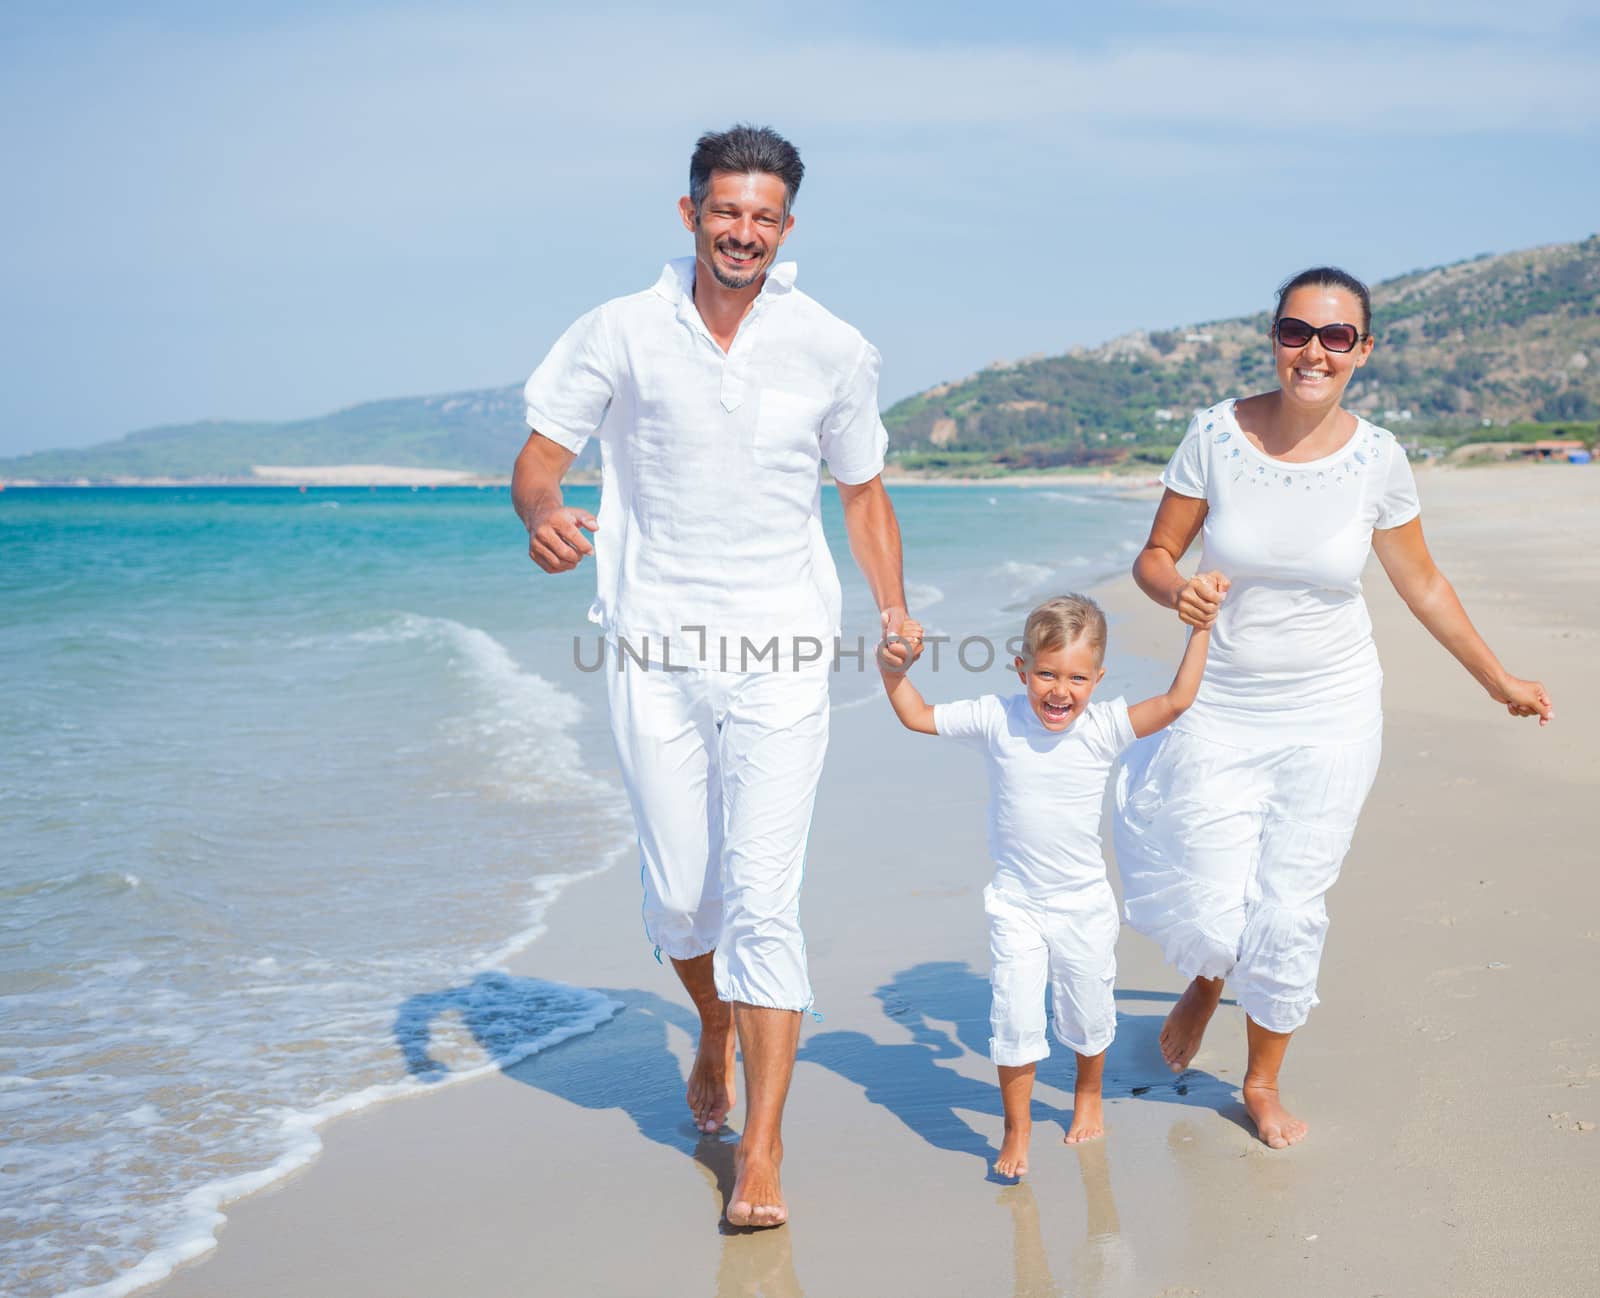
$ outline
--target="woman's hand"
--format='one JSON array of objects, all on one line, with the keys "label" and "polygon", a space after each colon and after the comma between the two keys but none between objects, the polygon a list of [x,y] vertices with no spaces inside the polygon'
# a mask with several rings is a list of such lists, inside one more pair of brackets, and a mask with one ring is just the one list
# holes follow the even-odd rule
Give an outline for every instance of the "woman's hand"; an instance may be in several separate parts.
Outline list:
[{"label": "woman's hand", "polygon": [[1231,584],[1226,576],[1216,571],[1197,574],[1184,583],[1177,593],[1175,607],[1182,622],[1198,629],[1206,629],[1213,626],[1223,600]]},{"label": "woman's hand", "polygon": [[1547,692],[1541,683],[1507,676],[1496,686],[1489,689],[1491,697],[1497,702],[1505,705],[1510,715],[1514,717],[1539,716],[1541,727],[1553,720],[1553,704]]}]

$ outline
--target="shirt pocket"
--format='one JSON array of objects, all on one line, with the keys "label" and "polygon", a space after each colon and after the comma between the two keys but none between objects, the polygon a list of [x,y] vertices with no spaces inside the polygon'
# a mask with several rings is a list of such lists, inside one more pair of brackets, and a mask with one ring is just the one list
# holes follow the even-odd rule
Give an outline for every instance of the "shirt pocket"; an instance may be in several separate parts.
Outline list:
[{"label": "shirt pocket", "polygon": [[766,387],[761,392],[754,439],[752,445],[752,459],[757,466],[793,471],[814,470],[820,461],[820,425],[827,408],[826,401],[808,394]]}]

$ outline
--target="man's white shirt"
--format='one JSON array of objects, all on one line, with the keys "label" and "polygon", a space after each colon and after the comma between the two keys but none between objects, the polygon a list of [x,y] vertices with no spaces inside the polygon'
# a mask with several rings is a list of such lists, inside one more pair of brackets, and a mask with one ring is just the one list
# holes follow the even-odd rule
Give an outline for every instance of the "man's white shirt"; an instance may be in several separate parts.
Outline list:
[{"label": "man's white shirt", "polygon": [[673,663],[693,661],[701,642],[683,627],[705,627],[706,666],[740,666],[716,660],[719,640],[737,657],[742,637],[759,646],[777,636],[785,660],[795,637],[815,637],[831,650],[840,620],[840,587],[820,521],[820,466],[824,460],[839,483],[863,484],[882,472],[887,439],[876,403],[880,355],[862,336],[794,287],[796,264],[775,265],[725,354],[711,336],[692,298],[696,261],[692,256],[670,262],[653,288],[596,307],[567,330],[525,384],[528,426],[576,454],[596,434],[602,454],[602,495],[594,544],[598,594],[589,615],[611,637],[638,646],[648,637],[652,659],[659,660],[659,638],[671,636]]}]

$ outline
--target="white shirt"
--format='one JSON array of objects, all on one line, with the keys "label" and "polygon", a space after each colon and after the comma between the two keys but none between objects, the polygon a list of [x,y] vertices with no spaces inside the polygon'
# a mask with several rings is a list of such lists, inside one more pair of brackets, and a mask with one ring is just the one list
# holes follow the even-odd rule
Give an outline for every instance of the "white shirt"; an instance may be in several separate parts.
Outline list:
[{"label": "white shirt", "polygon": [[[713,339],[692,299],[696,260],[689,256],[669,263],[652,289],[604,303],[571,326],[529,378],[525,390],[528,426],[575,453],[597,432],[602,450],[602,495],[594,544],[598,595],[589,615],[614,639],[650,640],[651,659],[659,661],[658,638],[670,635],[672,663],[740,667],[717,654],[720,638],[738,659],[741,636],[759,647],[775,636],[787,661],[793,637],[812,636],[831,647],[840,620],[840,587],[820,521],[820,465],[825,459],[837,482],[866,483],[882,471],[887,438],[878,411],[879,354],[862,336],[794,287],[796,264],[774,266],[725,354]],[[706,627],[702,637],[683,627]]]},{"label": "white shirt", "polygon": [[988,848],[995,867],[995,889],[1022,896],[1044,906],[1071,904],[1084,889],[1108,886],[1099,830],[1104,793],[1113,763],[1135,738],[1124,698],[1092,703],[1065,731],[1051,732],[1038,718],[1024,692],[1003,700],[994,695],[934,706],[936,733],[982,750],[987,755],[990,785]]},{"label": "white shirt", "polygon": [[1176,494],[1207,500],[1201,570],[1219,570],[1232,581],[1213,631],[1205,673],[1196,702],[1173,726],[1235,744],[1345,742],[1367,738],[1381,727],[1380,692],[1382,677],[1360,582],[1375,528],[1399,527],[1421,513],[1415,485],[1404,451],[1388,431],[1361,420],[1348,443],[1331,455],[1306,463],[1287,463],[1264,454],[1241,432],[1231,398],[1197,414],[1161,479]]}]

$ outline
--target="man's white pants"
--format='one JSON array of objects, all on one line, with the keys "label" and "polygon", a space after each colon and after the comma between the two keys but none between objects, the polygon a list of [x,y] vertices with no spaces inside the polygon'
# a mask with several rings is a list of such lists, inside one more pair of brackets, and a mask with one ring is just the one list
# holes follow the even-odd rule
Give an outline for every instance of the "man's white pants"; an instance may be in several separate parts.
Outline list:
[{"label": "man's white pants", "polygon": [[1110,886],[1102,880],[1098,887],[1086,889],[1073,905],[1044,907],[990,885],[983,895],[989,923],[991,958],[991,1059],[999,1066],[1023,1066],[1048,1057],[1050,1050],[1046,1037],[1045,993],[1048,984],[1052,993],[1055,1034],[1060,1041],[1079,1055],[1096,1056],[1109,1046],[1115,1034],[1115,947],[1121,924]]},{"label": "man's white pants", "polygon": [[802,670],[749,673],[643,668],[631,660],[619,671],[613,658],[606,665],[612,734],[639,836],[645,932],[662,953],[681,961],[713,951],[716,992],[725,1001],[789,1010],[807,1010],[812,1001],[798,912],[806,843],[829,731],[827,664]]}]

